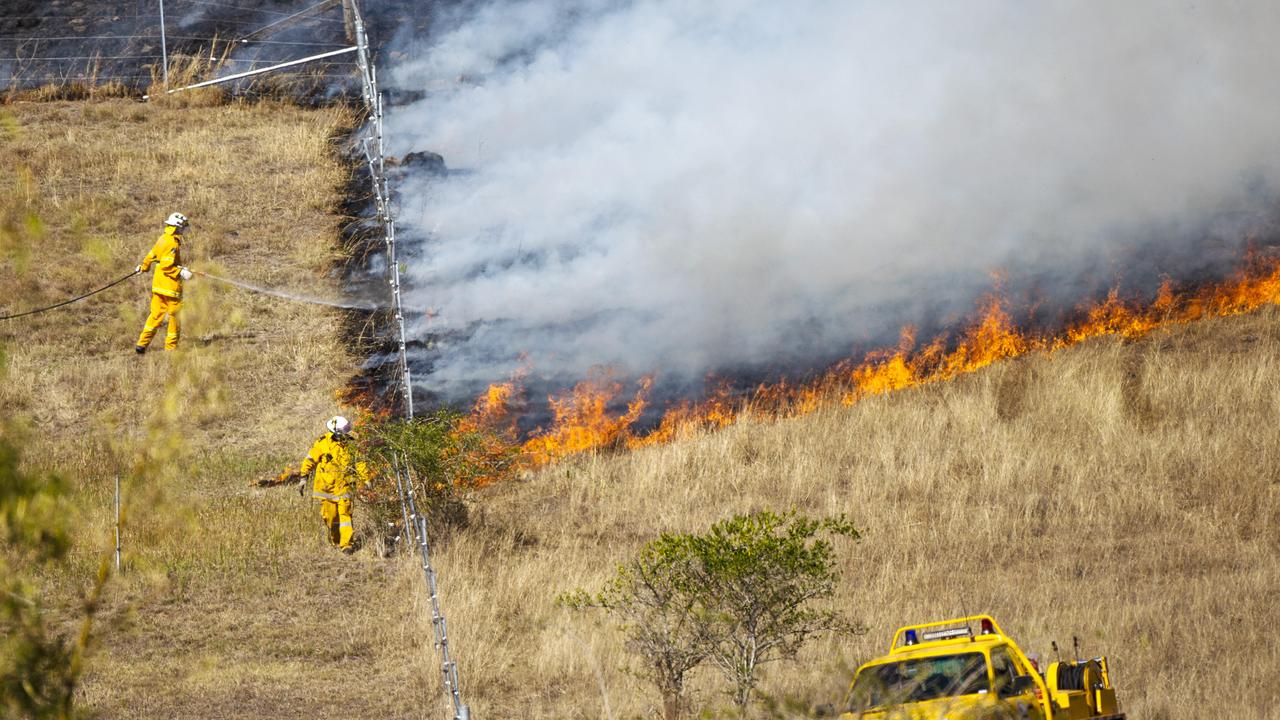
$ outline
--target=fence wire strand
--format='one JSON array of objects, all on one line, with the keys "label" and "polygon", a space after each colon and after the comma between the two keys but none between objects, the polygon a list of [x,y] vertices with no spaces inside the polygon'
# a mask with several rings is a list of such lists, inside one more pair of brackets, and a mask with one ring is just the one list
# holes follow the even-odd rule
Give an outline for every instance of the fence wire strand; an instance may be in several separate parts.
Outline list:
[{"label": "fence wire strand", "polygon": [[[94,35],[54,36],[0,35],[0,40],[13,40],[19,43],[46,41],[89,40],[160,40],[160,35],[139,34],[137,35]],[[322,46],[345,47],[347,43],[335,42],[294,41],[268,40],[244,40],[232,38],[223,39],[223,43],[230,43],[236,45],[254,45],[263,44],[309,46]],[[166,34],[168,40],[182,40],[207,41],[212,38],[205,36],[195,36]]]}]

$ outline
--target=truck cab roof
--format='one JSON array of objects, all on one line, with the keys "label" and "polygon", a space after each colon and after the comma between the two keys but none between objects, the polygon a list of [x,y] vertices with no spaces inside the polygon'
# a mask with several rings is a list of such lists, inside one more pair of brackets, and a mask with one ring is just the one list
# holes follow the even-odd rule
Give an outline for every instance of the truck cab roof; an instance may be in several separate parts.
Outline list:
[{"label": "truck cab roof", "polygon": [[937,653],[952,653],[969,649],[976,650],[989,648],[999,644],[1011,644],[1012,640],[1006,635],[990,615],[977,615],[966,617],[900,627],[896,632],[890,646],[889,655],[883,658],[886,662],[904,657],[929,655]]}]

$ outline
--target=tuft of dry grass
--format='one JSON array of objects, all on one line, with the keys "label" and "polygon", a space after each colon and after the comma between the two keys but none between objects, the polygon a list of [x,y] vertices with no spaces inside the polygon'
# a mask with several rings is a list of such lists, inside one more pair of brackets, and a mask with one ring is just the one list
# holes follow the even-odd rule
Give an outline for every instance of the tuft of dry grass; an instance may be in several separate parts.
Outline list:
[{"label": "tuft of dry grass", "polygon": [[[871,628],[863,637],[814,641],[800,662],[767,666],[763,691],[777,703],[779,717],[802,717],[816,704],[840,702],[857,664],[886,651],[893,629],[902,624],[990,611],[1024,647],[1049,661],[1051,639],[1070,652],[1072,635],[1079,636],[1083,653],[1110,655],[1122,703],[1134,718],[1193,718],[1207,707],[1229,718],[1269,718],[1280,697],[1271,677],[1280,660],[1271,629],[1280,624],[1280,562],[1280,437],[1272,430],[1280,416],[1280,310],[1270,307],[1257,315],[1174,328],[1133,343],[1104,338],[1058,354],[1030,356],[945,384],[892,394],[786,422],[745,421],[718,433],[628,454],[583,456],[517,483],[487,491],[471,530],[452,539],[439,564],[456,652],[476,717],[583,718],[614,717],[653,716],[658,698],[622,669],[635,662],[620,645],[620,634],[597,618],[575,616],[553,604],[556,593],[578,586],[599,587],[622,559],[660,532],[699,530],[736,512],[795,507],[814,514],[847,513],[865,533],[863,542],[845,548],[844,583],[836,604]],[[709,672],[697,678],[696,704],[714,717],[728,716],[730,704]]]}]

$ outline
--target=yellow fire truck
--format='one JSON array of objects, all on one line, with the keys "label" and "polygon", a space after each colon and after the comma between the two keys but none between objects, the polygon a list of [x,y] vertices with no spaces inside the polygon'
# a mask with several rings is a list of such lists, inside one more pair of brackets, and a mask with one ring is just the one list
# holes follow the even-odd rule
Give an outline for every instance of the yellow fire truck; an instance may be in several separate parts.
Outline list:
[{"label": "yellow fire truck", "polygon": [[853,680],[843,720],[1033,719],[1038,720],[1122,720],[1106,657],[1055,661],[1044,674],[988,614],[902,627],[895,634],[888,654],[860,666]]}]

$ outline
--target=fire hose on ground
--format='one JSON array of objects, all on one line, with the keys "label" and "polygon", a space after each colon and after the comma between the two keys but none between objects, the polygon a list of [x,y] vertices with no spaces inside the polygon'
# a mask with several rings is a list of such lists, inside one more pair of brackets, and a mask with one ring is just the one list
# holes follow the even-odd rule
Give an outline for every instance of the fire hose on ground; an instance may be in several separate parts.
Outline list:
[{"label": "fire hose on ground", "polygon": [[140,273],[140,270],[134,270],[127,275],[115,280],[108,284],[86,293],[52,305],[16,313],[4,315],[0,315],[0,320],[6,320],[41,313],[62,307],[82,300],[120,284]]}]

